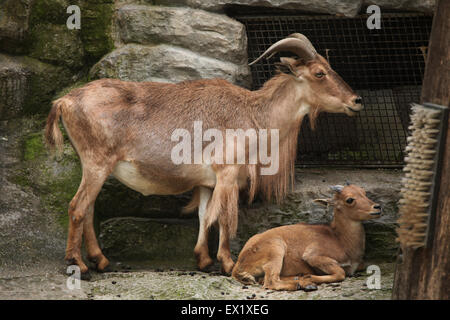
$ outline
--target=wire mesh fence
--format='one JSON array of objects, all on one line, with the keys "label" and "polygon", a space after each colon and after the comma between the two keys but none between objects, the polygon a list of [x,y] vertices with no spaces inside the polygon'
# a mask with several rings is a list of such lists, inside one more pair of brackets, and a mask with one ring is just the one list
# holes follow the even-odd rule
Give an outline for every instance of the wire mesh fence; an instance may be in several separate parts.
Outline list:
[{"label": "wire mesh fence", "polygon": [[[333,68],[364,100],[364,110],[356,117],[334,114],[321,114],[318,119],[316,130],[312,132],[306,118],[300,131],[298,165],[322,165],[391,167],[402,166],[404,155],[411,102],[419,102],[429,36],[431,31],[432,15],[405,13],[382,13],[381,29],[368,29],[366,23],[368,15],[362,15],[352,18],[318,15],[238,15],[234,17],[246,26],[248,39],[248,61],[253,61],[272,44],[294,32],[300,32],[307,36],[320,54],[327,58]],[[274,62],[284,53],[280,53],[268,60],[264,59],[252,66],[253,90],[261,87],[263,83],[275,74]]]}]

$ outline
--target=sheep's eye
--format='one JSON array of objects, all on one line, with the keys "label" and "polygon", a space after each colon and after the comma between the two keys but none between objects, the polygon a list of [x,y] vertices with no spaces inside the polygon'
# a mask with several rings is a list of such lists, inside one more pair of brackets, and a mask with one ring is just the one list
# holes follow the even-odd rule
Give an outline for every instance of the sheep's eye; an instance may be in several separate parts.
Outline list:
[{"label": "sheep's eye", "polygon": [[325,76],[325,73],[321,72],[319,72],[314,75],[318,78],[323,78],[321,77]]},{"label": "sheep's eye", "polygon": [[349,204],[353,203],[354,199],[353,198],[349,198],[345,201]]}]

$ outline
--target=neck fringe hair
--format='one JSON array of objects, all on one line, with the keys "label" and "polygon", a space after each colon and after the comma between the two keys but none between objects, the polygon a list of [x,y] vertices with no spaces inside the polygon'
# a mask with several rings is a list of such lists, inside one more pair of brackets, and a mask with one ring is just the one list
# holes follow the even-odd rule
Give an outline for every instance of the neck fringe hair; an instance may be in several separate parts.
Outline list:
[{"label": "neck fringe hair", "polygon": [[295,180],[295,163],[297,151],[297,146],[298,136],[300,128],[300,124],[294,126],[287,136],[280,145],[279,150],[279,169],[277,173],[273,175],[261,175],[260,173],[261,165],[247,165],[247,173],[249,181],[249,204],[253,201],[255,196],[258,191],[262,194],[263,198],[267,201],[272,201],[273,199],[279,204],[293,188]]},{"label": "neck fringe hair", "polygon": [[[270,202],[274,200],[279,204],[293,188],[295,180],[295,163],[297,152],[298,137],[303,119],[299,119],[299,121],[293,124],[289,130],[287,136],[280,142],[279,151],[279,169],[277,174],[273,175],[260,175],[261,165],[247,165],[247,175],[249,182],[249,204],[253,201],[257,193],[260,192],[265,200]],[[259,108],[265,103],[261,101],[270,101],[270,104],[277,105],[277,99],[284,99],[287,93],[286,89],[290,87],[286,84],[292,79],[287,74],[280,73],[268,81],[264,85],[259,91],[264,99],[255,101]],[[311,129],[315,131],[315,124],[322,108],[318,104],[310,109],[308,116]]]}]

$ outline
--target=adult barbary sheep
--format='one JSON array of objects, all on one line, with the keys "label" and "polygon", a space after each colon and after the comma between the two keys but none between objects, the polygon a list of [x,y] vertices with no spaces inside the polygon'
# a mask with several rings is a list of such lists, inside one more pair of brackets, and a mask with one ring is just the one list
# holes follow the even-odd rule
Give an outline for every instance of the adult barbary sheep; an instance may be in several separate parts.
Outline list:
[{"label": "adult barbary sheep", "polygon": [[[218,220],[220,235],[218,257],[224,272],[230,273],[234,264],[230,255],[229,240],[237,230],[238,191],[248,187],[251,200],[259,190],[267,198],[282,199],[294,174],[293,167],[295,159],[298,133],[303,117],[308,114],[312,125],[321,111],[353,115],[362,109],[361,100],[341,78],[332,70],[328,62],[318,54],[307,38],[300,34],[293,34],[271,46],[262,56],[269,55],[281,51],[290,51],[301,59],[281,58],[279,68],[284,70],[265,83],[260,90],[250,91],[219,79],[190,81],[174,84],[147,82],[136,83],[110,79],[93,81],[55,101],[48,117],[45,133],[49,147],[61,149],[63,140],[58,124],[60,117],[82,164],[82,181],[76,194],[69,205],[70,222],[65,260],[78,265],[83,274],[89,270],[82,260],[80,250],[83,235],[85,240],[88,258],[96,263],[98,270],[104,270],[109,263],[99,247],[93,227],[94,202],[106,178],[111,174],[127,186],[145,195],[154,194],[178,194],[194,189],[194,196],[189,209],[199,207],[200,228],[197,243],[194,250],[200,269],[204,269],[213,262],[208,253],[207,236],[209,227]],[[171,158],[171,150],[174,145],[171,136],[175,129],[186,128],[192,131],[196,121],[201,121],[204,129],[214,129],[224,132],[228,129],[279,129],[279,169],[276,175],[260,175],[263,163],[249,164],[208,162],[204,161],[199,164],[175,164]],[[234,150],[238,143],[234,140],[225,142]],[[246,153],[253,145],[245,145]]]}]

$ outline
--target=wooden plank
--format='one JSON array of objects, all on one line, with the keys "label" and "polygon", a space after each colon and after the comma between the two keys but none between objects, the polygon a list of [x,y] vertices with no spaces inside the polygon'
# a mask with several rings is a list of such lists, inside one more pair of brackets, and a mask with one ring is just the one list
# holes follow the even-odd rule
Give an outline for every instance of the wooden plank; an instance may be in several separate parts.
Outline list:
[{"label": "wooden plank", "polygon": [[[407,249],[398,257],[392,299],[450,299],[450,124],[449,122],[444,153],[442,171],[436,218],[434,239],[432,248]],[[438,0],[434,17],[422,90],[421,102],[429,102],[446,106],[450,106],[450,0]]]}]

